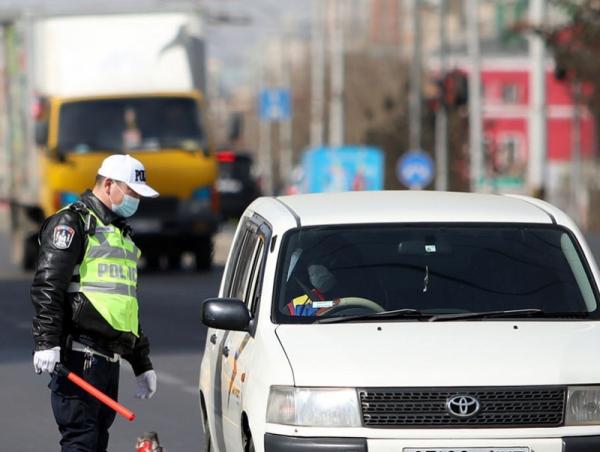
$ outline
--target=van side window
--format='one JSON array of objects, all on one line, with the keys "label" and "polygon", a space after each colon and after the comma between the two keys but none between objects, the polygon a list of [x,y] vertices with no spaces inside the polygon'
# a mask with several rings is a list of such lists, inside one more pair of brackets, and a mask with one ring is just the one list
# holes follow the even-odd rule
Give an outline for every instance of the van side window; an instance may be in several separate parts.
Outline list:
[{"label": "van side window", "polygon": [[245,299],[250,272],[252,268],[254,253],[258,239],[256,234],[248,230],[242,245],[236,264],[235,272],[233,276],[231,288],[231,297],[243,300]]},{"label": "van side window", "polygon": [[258,286],[261,278],[260,277],[264,255],[264,241],[263,237],[259,237],[254,256],[254,261],[252,271],[249,280],[249,286],[248,288],[246,302],[250,311],[254,316],[258,303],[257,296],[259,295]]},{"label": "van side window", "polygon": [[231,297],[232,291],[233,279],[237,265],[239,255],[243,244],[249,232],[246,228],[242,228],[239,232],[232,246],[231,258],[228,263],[225,270],[225,280],[223,290],[223,297]]}]

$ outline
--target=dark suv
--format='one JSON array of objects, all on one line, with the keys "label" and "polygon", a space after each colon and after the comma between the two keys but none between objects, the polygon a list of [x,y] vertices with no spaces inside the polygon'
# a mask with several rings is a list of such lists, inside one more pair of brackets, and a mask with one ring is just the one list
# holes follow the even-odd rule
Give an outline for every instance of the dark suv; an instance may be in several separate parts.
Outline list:
[{"label": "dark suv", "polygon": [[253,158],[247,153],[228,150],[221,150],[217,152],[217,158],[219,166],[219,176],[217,182],[217,188],[220,198],[220,202],[223,219],[236,218],[240,217],[244,210],[253,200],[261,195],[261,192],[257,181],[253,174]]}]

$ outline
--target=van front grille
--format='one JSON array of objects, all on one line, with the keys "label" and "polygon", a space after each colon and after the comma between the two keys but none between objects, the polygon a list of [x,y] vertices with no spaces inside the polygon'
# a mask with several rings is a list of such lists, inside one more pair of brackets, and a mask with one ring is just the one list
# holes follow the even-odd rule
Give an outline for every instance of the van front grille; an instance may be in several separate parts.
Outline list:
[{"label": "van front grille", "polygon": [[[566,387],[548,386],[536,387],[500,387],[490,388],[486,387],[446,388],[371,388],[359,389],[364,425],[369,427],[406,428],[442,428],[554,427],[562,425],[566,394]],[[454,414],[449,406],[449,400],[468,400],[470,404],[476,399],[478,408],[475,413],[467,417],[460,417],[460,410],[455,402]]]}]

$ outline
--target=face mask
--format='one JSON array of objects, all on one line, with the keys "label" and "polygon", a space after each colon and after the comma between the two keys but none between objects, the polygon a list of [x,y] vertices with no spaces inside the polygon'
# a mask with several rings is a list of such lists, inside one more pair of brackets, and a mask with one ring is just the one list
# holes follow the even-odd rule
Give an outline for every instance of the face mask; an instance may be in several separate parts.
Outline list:
[{"label": "face mask", "polygon": [[139,204],[140,200],[132,196],[125,194],[115,182],[115,184],[117,187],[124,195],[122,202],[120,204],[116,204],[111,200],[112,205],[111,210],[118,215],[124,218],[127,218],[131,216],[137,211]]},{"label": "face mask", "polygon": [[309,279],[314,288],[322,292],[326,292],[333,288],[336,282],[336,280],[332,273],[323,265],[309,265],[308,269]]}]

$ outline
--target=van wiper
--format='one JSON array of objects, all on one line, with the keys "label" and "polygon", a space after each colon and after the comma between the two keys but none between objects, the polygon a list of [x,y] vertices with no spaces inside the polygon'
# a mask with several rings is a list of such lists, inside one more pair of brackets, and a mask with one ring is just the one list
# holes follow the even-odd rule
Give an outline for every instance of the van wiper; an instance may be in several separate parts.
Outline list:
[{"label": "van wiper", "polygon": [[407,308],[403,309],[384,311],[370,314],[349,316],[336,316],[323,318],[314,322],[317,323],[340,323],[366,320],[389,319],[414,318],[417,319],[429,318],[433,314],[427,314],[415,309]]},{"label": "van wiper", "polygon": [[501,318],[526,317],[536,315],[546,315],[542,309],[534,308],[529,309],[507,310],[494,311],[474,312],[451,314],[444,314],[434,315],[427,320],[431,322],[436,321],[447,321],[468,319],[489,318],[487,317]]}]

